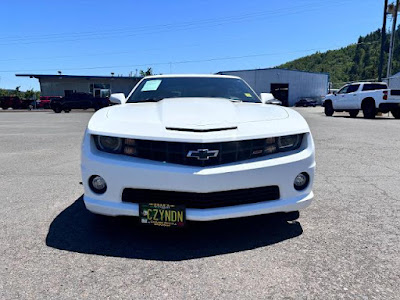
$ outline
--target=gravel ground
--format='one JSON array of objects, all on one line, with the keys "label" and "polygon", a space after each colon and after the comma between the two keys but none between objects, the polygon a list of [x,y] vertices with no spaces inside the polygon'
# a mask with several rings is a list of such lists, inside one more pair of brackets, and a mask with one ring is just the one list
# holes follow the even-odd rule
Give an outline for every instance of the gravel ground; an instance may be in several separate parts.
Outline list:
[{"label": "gravel ground", "polygon": [[308,121],[314,135],[317,152],[317,170],[314,188],[315,200],[296,222],[285,222],[269,216],[205,223],[192,223],[183,231],[155,230],[139,226],[134,218],[96,218],[83,208],[79,166],[80,144],[84,129],[92,113],[82,112],[55,114],[51,112],[0,112],[0,223],[0,299],[120,299],[133,298],[218,299],[400,299],[400,166],[399,159],[400,139],[400,121],[386,116],[371,120],[347,118],[347,114],[337,114],[330,118],[323,116],[321,108],[298,108]]}]

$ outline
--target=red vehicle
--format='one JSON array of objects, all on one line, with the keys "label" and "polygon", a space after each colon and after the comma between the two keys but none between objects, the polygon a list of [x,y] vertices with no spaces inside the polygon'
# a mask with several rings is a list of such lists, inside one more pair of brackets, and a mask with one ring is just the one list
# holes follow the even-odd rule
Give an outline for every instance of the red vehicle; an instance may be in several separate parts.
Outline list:
[{"label": "red vehicle", "polygon": [[0,97],[0,107],[4,110],[8,109],[9,108],[17,109],[21,107],[22,102],[20,98],[15,96],[2,96],[4,97]]},{"label": "red vehicle", "polygon": [[36,101],[36,108],[43,108],[45,109],[50,108],[50,104],[51,100],[56,99],[60,99],[63,97],[59,96],[40,96],[40,100]]}]

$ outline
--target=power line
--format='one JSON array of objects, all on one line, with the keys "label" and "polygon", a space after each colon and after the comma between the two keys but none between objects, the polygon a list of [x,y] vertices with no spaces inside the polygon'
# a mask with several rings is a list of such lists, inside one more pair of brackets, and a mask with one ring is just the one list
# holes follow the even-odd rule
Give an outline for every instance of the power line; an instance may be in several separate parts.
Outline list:
[{"label": "power line", "polygon": [[[108,52],[98,53],[100,52],[93,53],[89,53],[78,55],[53,56],[39,57],[32,57],[14,58],[0,59],[0,61],[13,61],[30,60],[28,61],[37,60],[52,60],[62,58],[78,58],[83,57],[102,56],[106,56],[122,54],[134,54],[151,51],[156,50],[161,50],[165,51],[165,48],[153,48],[149,49],[144,49],[140,52],[134,51],[128,51]],[[353,46],[367,44],[372,44],[379,43],[379,41],[372,42],[367,42],[353,43],[342,47]],[[176,48],[182,49],[182,48],[197,47],[203,44],[197,43],[198,44],[181,45]],[[227,42],[237,41],[238,40],[243,41],[243,39],[232,39],[228,40],[221,41],[223,44]],[[305,50],[298,50],[301,52],[315,50],[313,49],[307,49]],[[316,50],[321,50],[321,48],[316,48]],[[333,47],[339,47],[338,45]],[[328,49],[330,48],[325,48]],[[294,52],[289,52],[292,53]]]},{"label": "power line", "polygon": [[[220,57],[204,59],[190,60],[186,60],[171,62],[172,61],[164,62],[156,62],[140,64],[130,65],[124,65],[102,66],[85,67],[73,68],[61,68],[59,67],[55,68],[41,69],[17,70],[6,70],[0,71],[2,73],[13,73],[35,71],[52,71],[56,69],[63,69],[63,71],[86,70],[104,69],[119,68],[131,68],[148,66],[171,65],[175,65],[193,63],[210,62],[214,61],[233,60],[247,58],[269,56],[275,55],[290,54],[313,51],[330,50],[334,50],[330,48],[313,48],[311,49],[305,49],[287,52],[263,53],[247,55],[237,56],[232,56]],[[358,44],[370,44],[379,43],[379,41],[374,42],[368,42],[356,43],[348,46],[355,46]],[[343,48],[342,46],[337,48]]]},{"label": "power line", "polygon": [[[126,51],[108,52],[98,53],[100,52],[93,53],[89,53],[78,55],[53,56],[39,57],[32,57],[14,58],[0,59],[0,61],[15,61],[30,60],[28,61],[37,60],[52,60],[61,58],[78,58],[83,57],[102,56],[106,56],[124,54],[131,54],[146,53],[150,51],[157,50],[161,50],[165,52],[166,48],[152,48],[148,49],[144,49],[141,51]],[[200,46],[204,44],[198,43],[194,43],[196,44],[179,45],[179,47],[173,48],[168,48],[167,50],[176,49],[188,48]],[[235,39],[223,40],[218,44],[224,44],[228,42],[238,41],[242,41],[244,40],[239,38]],[[357,44],[368,44],[363,42]],[[357,45],[355,44],[351,44],[344,47],[352,45]],[[374,41],[370,43],[375,43]],[[336,47],[338,46],[333,46]]]}]

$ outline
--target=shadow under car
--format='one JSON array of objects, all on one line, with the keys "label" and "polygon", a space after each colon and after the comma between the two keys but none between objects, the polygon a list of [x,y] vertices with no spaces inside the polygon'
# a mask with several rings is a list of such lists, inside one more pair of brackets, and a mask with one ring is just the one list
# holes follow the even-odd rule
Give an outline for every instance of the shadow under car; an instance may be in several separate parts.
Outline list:
[{"label": "shadow under car", "polygon": [[139,219],[134,217],[107,217],[95,215],[86,210],[82,196],[58,215],[51,224],[46,239],[46,245],[58,249],[82,253],[118,257],[166,261],[177,261],[207,257],[263,247],[302,235],[303,229],[298,221],[287,221],[277,215],[266,215],[208,222],[188,222],[186,227],[182,229],[168,229],[157,227],[149,227],[139,224]]}]

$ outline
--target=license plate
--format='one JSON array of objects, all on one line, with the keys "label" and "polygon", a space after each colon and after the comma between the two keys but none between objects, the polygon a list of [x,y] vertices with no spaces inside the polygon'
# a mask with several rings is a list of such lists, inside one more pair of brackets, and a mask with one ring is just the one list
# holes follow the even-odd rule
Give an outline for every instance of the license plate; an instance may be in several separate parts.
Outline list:
[{"label": "license plate", "polygon": [[186,215],[185,214],[185,207],[181,205],[176,205],[153,203],[140,203],[139,206],[139,215],[141,223],[150,225],[168,227],[183,227],[185,224]]}]

